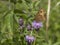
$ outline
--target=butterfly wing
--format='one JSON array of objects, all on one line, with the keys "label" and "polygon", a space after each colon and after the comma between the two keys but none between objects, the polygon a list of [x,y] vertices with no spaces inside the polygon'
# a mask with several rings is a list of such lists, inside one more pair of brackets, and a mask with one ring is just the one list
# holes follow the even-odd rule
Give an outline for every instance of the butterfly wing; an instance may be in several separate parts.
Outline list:
[{"label": "butterfly wing", "polygon": [[37,14],[36,13],[35,19],[37,22],[41,21],[46,20],[46,12],[42,9],[40,9]]}]

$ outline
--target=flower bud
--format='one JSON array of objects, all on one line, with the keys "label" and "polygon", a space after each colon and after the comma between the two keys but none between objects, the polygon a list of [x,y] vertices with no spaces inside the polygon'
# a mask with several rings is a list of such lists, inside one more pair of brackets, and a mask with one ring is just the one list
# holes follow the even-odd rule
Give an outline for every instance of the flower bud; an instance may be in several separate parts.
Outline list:
[{"label": "flower bud", "polygon": [[30,30],[32,30],[32,28],[31,24],[28,24],[27,27],[28,32]]},{"label": "flower bud", "polygon": [[19,20],[19,24],[21,27],[24,23],[24,22],[23,18],[20,18]]}]

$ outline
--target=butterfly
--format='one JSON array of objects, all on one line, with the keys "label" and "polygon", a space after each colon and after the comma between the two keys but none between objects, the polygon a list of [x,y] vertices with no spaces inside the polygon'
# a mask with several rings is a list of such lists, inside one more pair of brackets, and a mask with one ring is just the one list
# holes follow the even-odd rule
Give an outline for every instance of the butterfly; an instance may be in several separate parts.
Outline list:
[{"label": "butterfly", "polygon": [[42,7],[35,16],[35,21],[39,22],[40,21],[46,20],[46,12]]}]

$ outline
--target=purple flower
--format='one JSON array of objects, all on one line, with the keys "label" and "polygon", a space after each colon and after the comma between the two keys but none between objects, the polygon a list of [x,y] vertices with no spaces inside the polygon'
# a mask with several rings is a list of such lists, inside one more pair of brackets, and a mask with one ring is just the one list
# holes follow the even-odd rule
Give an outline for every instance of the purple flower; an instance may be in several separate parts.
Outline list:
[{"label": "purple flower", "polygon": [[32,30],[32,28],[31,24],[28,24],[27,27],[28,32],[30,30]]},{"label": "purple flower", "polygon": [[34,29],[38,29],[43,26],[42,22],[39,22],[33,21],[32,26]]},{"label": "purple flower", "polygon": [[19,25],[22,26],[24,22],[23,18],[20,18],[19,21]]},{"label": "purple flower", "polygon": [[20,18],[19,21],[19,28],[21,31],[19,32],[23,31],[22,32],[24,31],[24,27],[25,27],[23,18]]},{"label": "purple flower", "polygon": [[27,42],[29,42],[30,43],[34,41],[36,39],[32,36],[28,35],[25,36],[27,37],[25,37]]}]

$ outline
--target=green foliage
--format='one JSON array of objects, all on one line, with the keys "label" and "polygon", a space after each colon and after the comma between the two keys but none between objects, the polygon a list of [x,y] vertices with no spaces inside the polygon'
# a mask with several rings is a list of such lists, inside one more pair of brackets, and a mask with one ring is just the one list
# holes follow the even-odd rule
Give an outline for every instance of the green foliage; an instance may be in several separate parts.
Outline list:
[{"label": "green foliage", "polygon": [[[25,35],[31,33],[25,30],[27,29],[24,29],[24,31],[21,35],[20,33],[18,21],[21,15],[23,17],[25,21],[24,22],[26,25],[27,21],[31,23],[32,23],[32,22],[34,18],[34,17],[40,8],[44,8],[46,12],[47,10],[48,0],[36,0],[38,1],[30,0],[0,0],[0,45],[26,45],[26,42],[24,37]],[[56,6],[56,5],[60,0],[51,0],[51,8],[49,22],[48,39],[49,37],[48,42],[47,44],[46,35],[46,29],[45,28],[47,27],[43,26],[43,29],[42,27],[39,33],[33,32],[33,34],[36,38],[36,39],[33,44],[34,45],[60,45],[60,5]]]}]

